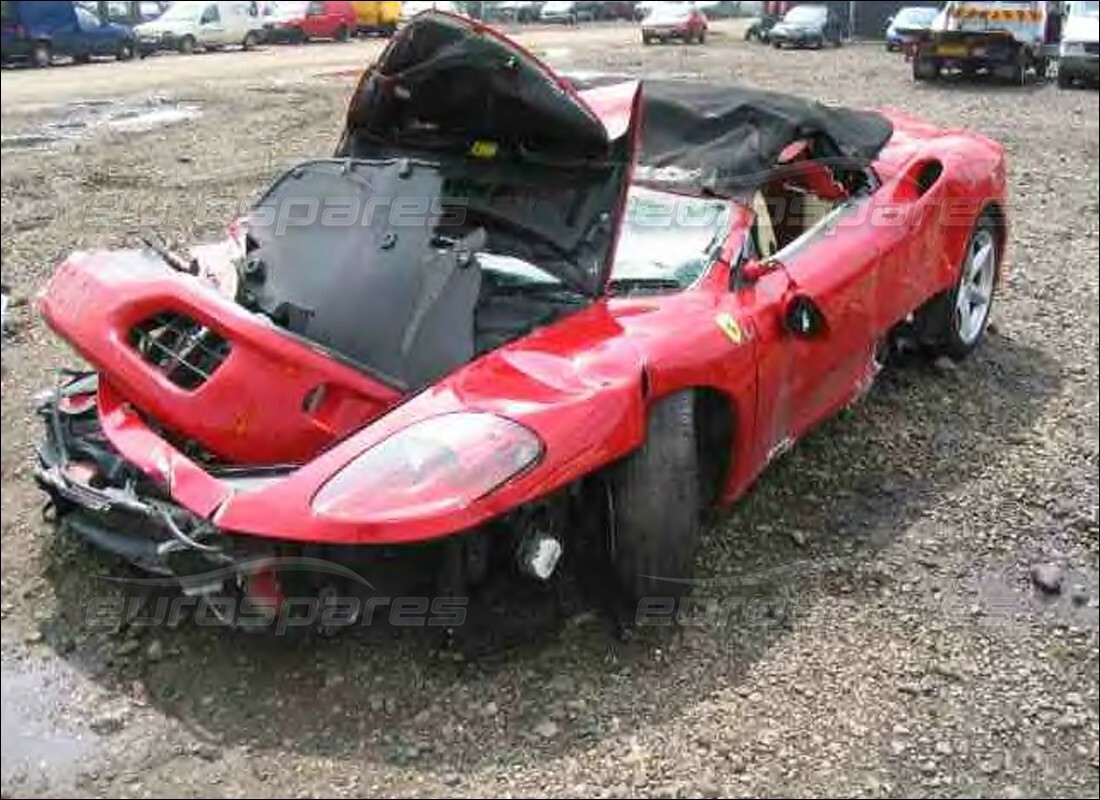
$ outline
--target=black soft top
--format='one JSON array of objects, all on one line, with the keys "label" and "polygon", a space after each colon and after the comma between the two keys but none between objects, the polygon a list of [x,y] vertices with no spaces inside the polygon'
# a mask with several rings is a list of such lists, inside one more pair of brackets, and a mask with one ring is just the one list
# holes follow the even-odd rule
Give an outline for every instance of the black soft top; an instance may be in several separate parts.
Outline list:
[{"label": "black soft top", "polygon": [[[578,91],[636,79],[608,76],[586,81],[557,75],[505,37],[476,22],[440,12],[424,12],[394,38],[359,87],[352,100],[338,156],[356,155],[380,145],[464,152],[478,139],[500,144],[500,157],[522,160],[563,158],[594,163],[624,158],[623,150],[612,146],[599,118],[562,87],[569,83]],[[878,113],[825,105],[799,97],[733,85],[646,79],[641,82],[642,124],[636,177],[653,183],[669,183],[680,190],[739,196],[768,182],[781,167],[777,162],[785,147],[797,140],[810,140],[815,158],[846,160],[863,167],[874,159],[893,134],[892,123]]]},{"label": "black soft top", "polygon": [[[673,186],[681,190],[737,195],[764,185],[783,170],[778,158],[791,142],[809,140],[815,157],[862,168],[874,160],[893,134],[893,124],[880,113],[825,105],[795,96],[737,86],[666,80],[642,81],[642,122],[636,179]],[[573,81],[580,91],[625,80],[608,76],[595,80]]]}]

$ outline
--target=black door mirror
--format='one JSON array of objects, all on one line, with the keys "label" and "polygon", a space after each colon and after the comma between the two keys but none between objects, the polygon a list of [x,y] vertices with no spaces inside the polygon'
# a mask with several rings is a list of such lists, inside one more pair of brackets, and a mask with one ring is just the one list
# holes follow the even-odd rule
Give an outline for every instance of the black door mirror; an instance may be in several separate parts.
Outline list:
[{"label": "black door mirror", "polygon": [[785,302],[783,316],[785,328],[793,335],[799,338],[808,339],[818,338],[824,335],[827,327],[825,317],[819,306],[808,296],[801,294],[794,294]]}]

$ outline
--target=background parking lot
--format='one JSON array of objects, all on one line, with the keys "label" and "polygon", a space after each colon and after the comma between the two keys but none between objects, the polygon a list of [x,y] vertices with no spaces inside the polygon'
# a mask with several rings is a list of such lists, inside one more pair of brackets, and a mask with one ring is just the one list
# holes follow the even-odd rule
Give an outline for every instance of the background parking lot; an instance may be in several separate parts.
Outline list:
[{"label": "background parking lot", "polygon": [[90,575],[105,572],[85,549],[53,537],[29,469],[38,432],[30,401],[72,357],[35,317],[30,302],[60,258],[75,249],[132,244],[150,230],[177,244],[217,236],[228,219],[288,164],[333,151],[356,75],[383,47],[379,40],[0,72],[2,119],[2,278],[15,297],[14,331],[3,344],[2,426],[3,795],[136,795],[621,795],[1096,796],[1098,789],[1098,438],[1100,110],[1096,91],[954,82],[915,84],[903,59],[871,44],[819,51],[780,51],[743,42],[733,22],[714,25],[706,46],[641,46],[638,28],[626,24],[524,31],[519,39],[560,70],[736,82],[854,106],[898,108],[946,125],[978,130],[1006,144],[1010,168],[1011,234],[1007,271],[989,340],[962,366],[915,363],[888,372],[865,401],[803,442],[769,471],[748,498],[709,527],[699,559],[700,596],[732,609],[724,624],[704,615],[677,631],[643,631],[624,643],[585,598],[523,598],[530,615],[484,626],[466,649],[441,651],[428,632],[373,629],[334,639],[245,637],[185,624],[174,630],[94,630],[85,621],[88,601],[119,589]]}]

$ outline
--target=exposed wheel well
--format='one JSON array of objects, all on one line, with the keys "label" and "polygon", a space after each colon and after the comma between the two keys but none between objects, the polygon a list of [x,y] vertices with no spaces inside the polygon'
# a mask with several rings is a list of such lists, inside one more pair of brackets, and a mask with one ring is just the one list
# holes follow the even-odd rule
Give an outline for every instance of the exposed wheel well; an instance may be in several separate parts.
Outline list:
[{"label": "exposed wheel well", "polygon": [[700,501],[703,506],[713,505],[718,499],[730,472],[735,431],[735,419],[730,399],[720,391],[709,387],[695,388],[695,428],[700,480]]},{"label": "exposed wheel well", "polygon": [[984,216],[988,216],[994,223],[997,244],[998,270],[1005,257],[1008,231],[1007,220],[1004,209],[998,201],[992,201],[985,206],[979,219]]}]

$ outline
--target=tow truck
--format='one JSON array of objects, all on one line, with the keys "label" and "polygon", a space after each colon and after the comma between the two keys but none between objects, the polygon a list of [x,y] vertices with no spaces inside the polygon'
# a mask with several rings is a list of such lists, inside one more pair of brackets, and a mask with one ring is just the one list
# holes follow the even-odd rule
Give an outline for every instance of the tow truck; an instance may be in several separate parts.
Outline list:
[{"label": "tow truck", "polygon": [[983,75],[996,78],[1011,84],[1023,85],[1031,74],[1040,80],[1045,79],[1051,59],[1057,55],[1060,4],[1048,2],[998,2],[986,0],[982,2],[951,1],[945,5],[929,30],[923,32],[907,45],[907,56],[911,60],[913,78],[917,81],[934,81],[949,73],[959,74],[966,79]]}]

